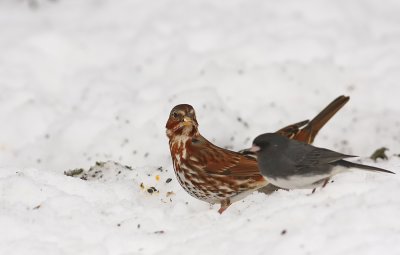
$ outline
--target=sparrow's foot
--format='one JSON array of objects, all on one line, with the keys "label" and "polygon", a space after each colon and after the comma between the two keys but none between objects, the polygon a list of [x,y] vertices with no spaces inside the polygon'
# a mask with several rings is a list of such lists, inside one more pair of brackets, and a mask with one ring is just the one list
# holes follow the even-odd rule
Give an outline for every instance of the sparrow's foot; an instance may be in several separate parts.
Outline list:
[{"label": "sparrow's foot", "polygon": [[221,215],[231,204],[230,199],[226,199],[221,201],[221,206],[219,210],[218,211]]}]

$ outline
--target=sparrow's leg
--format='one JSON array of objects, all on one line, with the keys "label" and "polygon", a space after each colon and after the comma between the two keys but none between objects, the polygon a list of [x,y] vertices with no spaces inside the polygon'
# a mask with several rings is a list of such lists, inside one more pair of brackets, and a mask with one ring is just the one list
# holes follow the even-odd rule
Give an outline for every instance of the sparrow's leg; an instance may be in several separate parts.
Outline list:
[{"label": "sparrow's leg", "polygon": [[221,206],[219,210],[218,211],[221,215],[231,204],[229,197],[228,199],[222,200],[221,202]]}]

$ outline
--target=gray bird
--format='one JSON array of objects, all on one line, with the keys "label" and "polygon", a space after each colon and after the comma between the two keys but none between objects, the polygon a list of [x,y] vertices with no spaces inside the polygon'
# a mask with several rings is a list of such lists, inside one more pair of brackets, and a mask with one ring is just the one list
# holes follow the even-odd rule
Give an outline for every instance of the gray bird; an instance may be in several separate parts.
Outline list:
[{"label": "gray bird", "polygon": [[263,176],[267,178],[269,182],[276,186],[286,189],[305,189],[312,188],[314,193],[316,187],[320,186],[324,187],[328,181],[330,177],[336,174],[347,171],[351,168],[355,168],[377,172],[394,173],[390,171],[376,167],[359,164],[343,160],[344,158],[356,157],[317,147],[298,141],[289,139],[276,133],[267,133],[259,136],[254,139],[251,151],[256,152],[259,168]]}]

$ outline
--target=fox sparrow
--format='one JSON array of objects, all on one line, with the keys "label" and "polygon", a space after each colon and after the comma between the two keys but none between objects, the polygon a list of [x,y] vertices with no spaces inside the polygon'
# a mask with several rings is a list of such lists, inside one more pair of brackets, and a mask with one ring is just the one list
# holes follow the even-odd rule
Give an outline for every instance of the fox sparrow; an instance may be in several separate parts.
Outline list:
[{"label": "fox sparrow", "polygon": [[[213,144],[206,139],[199,133],[197,120],[193,107],[187,104],[181,104],[174,107],[171,111],[166,126],[166,133],[169,140],[169,145],[174,168],[177,179],[183,188],[191,195],[196,198],[209,203],[220,203],[221,206],[218,212],[221,213],[228,208],[230,204],[243,198],[254,191],[263,188],[263,192],[270,193],[278,188],[268,183],[261,174],[255,158],[250,152],[246,150],[242,153],[232,151],[221,148]],[[323,116],[318,115],[314,120],[301,122],[291,125],[280,130],[277,132],[288,137],[301,140],[305,138],[307,142],[312,142],[319,129],[347,102],[348,98],[343,97],[342,103],[332,105],[335,101],[323,110]]]}]

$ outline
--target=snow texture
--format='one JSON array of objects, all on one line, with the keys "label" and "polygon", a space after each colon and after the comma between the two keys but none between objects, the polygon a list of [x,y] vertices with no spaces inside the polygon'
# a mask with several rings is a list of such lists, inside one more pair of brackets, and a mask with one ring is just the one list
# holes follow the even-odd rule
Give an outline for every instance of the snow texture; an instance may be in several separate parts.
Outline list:
[{"label": "snow texture", "polygon": [[[217,1],[207,0],[164,0],[156,1],[134,0],[2,0],[0,7],[0,254],[28,254],[32,255],[79,254],[187,254],[400,254],[400,118],[400,5],[398,0],[331,1],[325,0],[286,1],[236,0]],[[190,197],[178,184],[174,176],[165,130],[165,123],[171,108],[178,103],[189,103],[195,107],[202,134],[217,145],[234,150],[249,147],[253,138],[261,133],[274,131],[288,124],[311,118],[341,93],[352,97],[350,102],[329,122],[316,139],[315,145],[362,156],[361,162],[395,171],[397,175],[378,174],[356,171],[336,176],[333,182],[309,197],[310,190],[280,191],[268,196],[257,192],[234,204],[222,216],[217,213],[218,208]],[[389,148],[388,159],[374,162],[367,157],[382,146]]]}]

